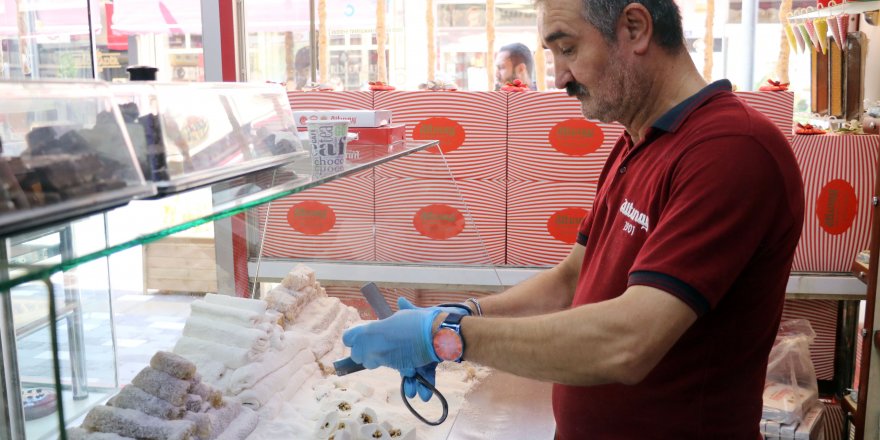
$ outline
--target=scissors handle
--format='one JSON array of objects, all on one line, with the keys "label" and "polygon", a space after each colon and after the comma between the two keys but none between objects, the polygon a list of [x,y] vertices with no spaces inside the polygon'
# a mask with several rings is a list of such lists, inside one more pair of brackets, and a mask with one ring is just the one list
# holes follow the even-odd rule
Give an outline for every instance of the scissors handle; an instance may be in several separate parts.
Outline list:
[{"label": "scissors handle", "polygon": [[433,395],[436,395],[442,406],[442,414],[439,419],[432,421],[426,419],[415,409],[411,405],[406,395],[404,386],[405,382],[405,378],[401,381],[400,392],[401,397],[405,405],[410,412],[421,421],[426,424],[432,426],[437,426],[443,423],[446,419],[448,415],[448,403],[444,396],[428,381],[420,374],[416,373],[414,377],[418,382],[432,391]]}]

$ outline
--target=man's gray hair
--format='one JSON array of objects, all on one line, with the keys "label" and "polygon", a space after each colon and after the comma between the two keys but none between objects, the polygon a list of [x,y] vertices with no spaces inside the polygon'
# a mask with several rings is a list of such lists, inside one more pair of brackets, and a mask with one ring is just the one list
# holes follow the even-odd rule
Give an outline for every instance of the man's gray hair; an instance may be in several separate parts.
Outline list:
[{"label": "man's gray hair", "polygon": [[[584,19],[598,29],[608,42],[616,42],[616,26],[620,15],[626,6],[632,3],[637,3],[642,5],[650,12],[654,27],[652,37],[656,43],[670,52],[674,53],[684,49],[684,37],[680,10],[674,0],[583,0],[582,15]],[[536,7],[548,1],[546,0],[535,0]]]}]

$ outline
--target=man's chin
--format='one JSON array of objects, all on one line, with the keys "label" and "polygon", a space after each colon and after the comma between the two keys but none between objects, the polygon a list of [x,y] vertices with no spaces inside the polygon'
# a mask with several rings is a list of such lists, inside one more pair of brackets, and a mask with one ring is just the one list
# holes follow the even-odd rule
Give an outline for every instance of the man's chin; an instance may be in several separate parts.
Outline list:
[{"label": "man's chin", "polygon": [[596,109],[588,107],[588,104],[579,98],[581,102],[581,111],[583,116],[587,119],[593,120],[597,120],[603,123],[613,123],[617,120],[607,112],[600,111]]}]

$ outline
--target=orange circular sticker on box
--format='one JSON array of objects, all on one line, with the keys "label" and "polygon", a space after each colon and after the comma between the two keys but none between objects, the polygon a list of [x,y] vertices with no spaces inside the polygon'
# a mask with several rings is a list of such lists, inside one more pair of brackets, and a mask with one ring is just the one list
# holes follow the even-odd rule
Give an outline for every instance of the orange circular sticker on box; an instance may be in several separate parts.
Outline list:
[{"label": "orange circular sticker on box", "polygon": [[818,218],[820,226],[828,233],[832,235],[839,235],[849,230],[853,223],[858,210],[858,199],[854,189],[850,183],[841,179],[836,179],[827,183],[822,189],[816,202],[816,214]]},{"label": "orange circular sticker on box", "polygon": [[[465,142],[465,130],[459,123],[451,119],[443,117],[431,117],[420,122],[414,127],[412,137],[415,140],[438,140],[440,149],[445,154],[449,153],[459,148]],[[426,151],[436,154],[440,153],[434,147]]]},{"label": "orange circular sticker on box", "polygon": [[579,226],[583,219],[588,214],[587,210],[580,208],[567,208],[556,212],[549,217],[547,224],[547,230],[555,239],[568,244],[574,244],[577,238]]},{"label": "orange circular sticker on box", "polygon": [[335,226],[336,216],[334,210],[330,207],[318,201],[303,201],[291,207],[287,214],[287,219],[288,223],[294,230],[307,235],[320,235],[330,230]]},{"label": "orange circular sticker on box", "polygon": [[451,206],[443,204],[432,204],[419,209],[416,213],[413,219],[413,224],[416,230],[421,234],[432,239],[439,240],[445,240],[456,236],[464,230],[465,226],[465,221],[464,217],[459,210]]},{"label": "orange circular sticker on box", "polygon": [[602,129],[597,124],[582,118],[573,118],[561,122],[555,125],[549,132],[549,142],[552,147],[561,153],[572,156],[584,156],[592,153],[602,146],[604,139],[604,135]]}]

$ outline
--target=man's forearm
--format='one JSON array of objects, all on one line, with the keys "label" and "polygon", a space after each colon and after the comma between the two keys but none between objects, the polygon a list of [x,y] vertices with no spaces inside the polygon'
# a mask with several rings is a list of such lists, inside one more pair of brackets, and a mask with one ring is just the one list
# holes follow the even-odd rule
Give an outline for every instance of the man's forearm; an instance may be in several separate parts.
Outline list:
[{"label": "man's forearm", "polygon": [[484,316],[506,317],[529,316],[549,313],[567,309],[571,304],[575,292],[584,254],[584,246],[576,244],[566,258],[557,265],[499,294],[485,297],[479,301]]},{"label": "man's forearm", "polygon": [[499,294],[484,297],[479,300],[484,316],[528,316],[549,313],[567,308],[571,303],[575,286],[561,274],[558,266],[541,272],[534,276]]},{"label": "man's forearm", "polygon": [[696,319],[696,314],[690,307],[676,297],[660,290],[643,286],[633,286],[623,295],[614,299],[540,316],[507,318],[464,318],[460,324],[465,346],[464,359],[472,361],[525,377],[565,384],[584,386],[611,383],[633,384],[641,381]]}]

